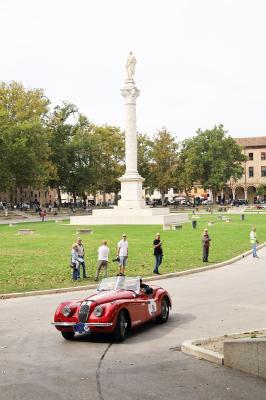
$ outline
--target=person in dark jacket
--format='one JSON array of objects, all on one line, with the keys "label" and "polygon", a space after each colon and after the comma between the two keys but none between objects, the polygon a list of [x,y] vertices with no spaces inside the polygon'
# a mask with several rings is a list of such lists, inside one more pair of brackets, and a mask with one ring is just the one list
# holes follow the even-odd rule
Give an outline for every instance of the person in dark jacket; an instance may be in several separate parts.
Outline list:
[{"label": "person in dark jacket", "polygon": [[163,243],[160,238],[160,234],[158,233],[157,232],[155,240],[153,242],[153,246],[155,259],[155,263],[153,273],[159,275],[161,275],[159,271],[159,266],[161,265],[163,256],[162,243]]},{"label": "person in dark jacket", "polygon": [[209,251],[210,243],[211,239],[208,233],[208,230],[206,229],[204,229],[202,238],[202,242],[203,258],[203,262],[208,262]]}]

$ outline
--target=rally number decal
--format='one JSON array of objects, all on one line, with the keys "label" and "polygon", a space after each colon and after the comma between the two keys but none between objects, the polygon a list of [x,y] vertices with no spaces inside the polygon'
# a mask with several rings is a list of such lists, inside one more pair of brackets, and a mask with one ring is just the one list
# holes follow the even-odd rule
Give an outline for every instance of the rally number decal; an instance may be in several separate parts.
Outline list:
[{"label": "rally number decal", "polygon": [[156,314],[157,310],[156,302],[152,300],[148,302],[148,310],[150,315],[153,316]]}]

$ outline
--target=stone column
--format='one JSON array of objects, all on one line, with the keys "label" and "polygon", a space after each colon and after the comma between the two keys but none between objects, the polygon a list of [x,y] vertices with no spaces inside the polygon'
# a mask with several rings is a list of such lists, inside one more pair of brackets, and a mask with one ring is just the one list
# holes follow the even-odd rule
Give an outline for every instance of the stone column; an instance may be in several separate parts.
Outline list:
[{"label": "stone column", "polygon": [[124,208],[143,208],[146,206],[145,201],[142,197],[142,183],[144,180],[139,174],[137,168],[137,139],[136,116],[136,98],[139,96],[140,92],[136,87],[133,79],[127,79],[124,87],[120,90],[125,100],[126,113],[125,126],[125,144],[126,172],[119,180],[121,183],[121,199],[118,203],[118,206]]}]

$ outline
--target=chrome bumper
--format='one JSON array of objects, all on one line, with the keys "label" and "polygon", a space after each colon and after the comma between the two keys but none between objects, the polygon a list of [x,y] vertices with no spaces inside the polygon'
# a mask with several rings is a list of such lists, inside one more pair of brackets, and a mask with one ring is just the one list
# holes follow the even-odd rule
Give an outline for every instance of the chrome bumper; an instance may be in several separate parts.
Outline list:
[{"label": "chrome bumper", "polygon": [[[73,327],[78,323],[74,322],[52,322],[51,324],[56,326],[63,327]],[[108,327],[113,326],[113,323],[85,323],[85,326],[88,327]]]}]

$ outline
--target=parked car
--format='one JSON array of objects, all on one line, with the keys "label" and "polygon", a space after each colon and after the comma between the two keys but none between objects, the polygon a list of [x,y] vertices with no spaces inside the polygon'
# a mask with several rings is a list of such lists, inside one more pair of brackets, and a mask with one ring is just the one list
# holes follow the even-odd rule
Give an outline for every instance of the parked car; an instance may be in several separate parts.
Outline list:
[{"label": "parked car", "polygon": [[77,333],[112,333],[114,339],[117,343],[123,341],[130,330],[150,320],[154,320],[159,323],[163,323],[167,322],[171,305],[171,298],[167,291],[161,287],[153,285],[151,286],[143,285],[140,277],[133,277],[118,276],[103,279],[97,288],[95,293],[83,299],[66,301],[60,304],[55,313],[53,324],[66,340],[72,340]]},{"label": "parked car", "polygon": [[204,205],[213,205],[213,202],[210,200],[204,200],[204,202],[203,200],[201,204]]}]

